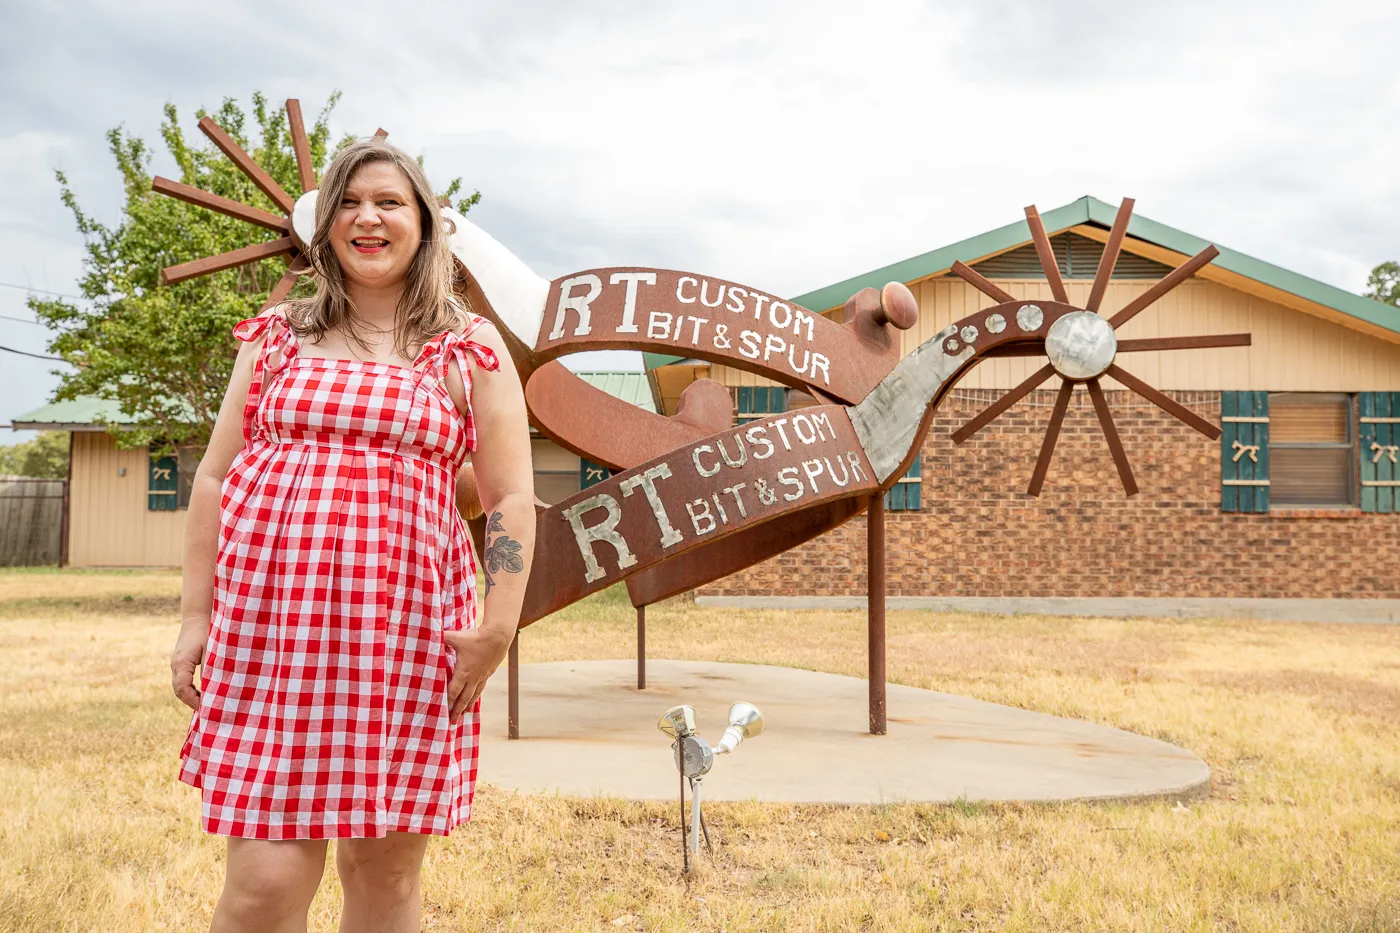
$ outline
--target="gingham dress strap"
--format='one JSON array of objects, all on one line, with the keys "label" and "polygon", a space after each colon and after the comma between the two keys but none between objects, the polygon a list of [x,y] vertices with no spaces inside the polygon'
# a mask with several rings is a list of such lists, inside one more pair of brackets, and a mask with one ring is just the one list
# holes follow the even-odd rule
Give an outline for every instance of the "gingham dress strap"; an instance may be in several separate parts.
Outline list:
[{"label": "gingham dress strap", "polygon": [[[255,361],[253,375],[249,388],[243,416],[243,432],[245,444],[251,443],[254,437],[258,404],[266,386],[273,376],[282,371],[296,355],[298,348],[296,339],[283,313],[280,308],[266,314],[239,322],[233,329],[234,337],[243,342],[250,342],[266,334],[267,338],[264,342]],[[268,362],[274,351],[279,351],[276,364]]]},{"label": "gingham dress strap", "polygon": [[472,373],[473,365],[490,372],[498,371],[500,364],[496,353],[491,348],[468,338],[487,320],[471,314],[468,324],[461,334],[448,330],[434,338],[423,346],[415,362],[415,368],[425,366],[439,382],[444,382],[449,362],[455,362],[460,374],[468,406],[466,418],[469,429],[469,449],[474,447],[474,425],[471,415]]}]

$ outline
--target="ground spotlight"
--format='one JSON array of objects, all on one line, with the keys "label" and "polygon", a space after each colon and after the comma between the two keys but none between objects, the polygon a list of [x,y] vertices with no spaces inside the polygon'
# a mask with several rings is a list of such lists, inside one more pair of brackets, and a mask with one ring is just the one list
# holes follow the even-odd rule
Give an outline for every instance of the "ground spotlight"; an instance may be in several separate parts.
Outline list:
[{"label": "ground spotlight", "polygon": [[[700,834],[704,833],[707,849],[711,847],[708,832],[703,822],[701,803],[701,785],[703,776],[711,770],[716,755],[732,753],[743,740],[763,734],[766,725],[761,712],[750,703],[740,701],[733,704],[729,711],[729,723],[718,744],[713,748],[696,733],[695,710],[687,705],[675,706],[665,712],[658,721],[658,729],[673,739],[672,748],[680,779],[681,822],[684,870],[688,874],[692,869],[692,856],[698,860]],[[685,787],[688,781],[691,789],[690,837],[687,845],[684,803]]]}]

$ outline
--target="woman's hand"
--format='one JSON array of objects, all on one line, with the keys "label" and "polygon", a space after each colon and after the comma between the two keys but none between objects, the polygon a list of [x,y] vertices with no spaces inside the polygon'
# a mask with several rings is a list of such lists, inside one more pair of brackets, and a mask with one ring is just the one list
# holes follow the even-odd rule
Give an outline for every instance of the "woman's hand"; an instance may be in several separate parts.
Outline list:
[{"label": "woman's hand", "polygon": [[171,658],[172,688],[177,697],[193,710],[199,709],[200,695],[194,684],[195,669],[202,662],[207,643],[207,633],[208,625],[206,621],[200,626],[183,625],[181,629]]},{"label": "woman's hand", "polygon": [[476,629],[448,631],[444,633],[444,640],[456,653],[454,671],[448,686],[448,699],[450,710],[450,723],[456,724],[465,710],[471,707],[481,695],[489,678],[495,671],[507,654],[512,639],[509,635],[479,625]]}]

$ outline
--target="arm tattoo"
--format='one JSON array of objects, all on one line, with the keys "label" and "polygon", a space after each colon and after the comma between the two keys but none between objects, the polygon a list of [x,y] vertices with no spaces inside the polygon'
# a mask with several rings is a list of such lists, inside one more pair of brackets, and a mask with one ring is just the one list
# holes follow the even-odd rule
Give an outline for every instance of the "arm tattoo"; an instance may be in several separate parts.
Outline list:
[{"label": "arm tattoo", "polygon": [[484,556],[485,595],[489,596],[490,590],[495,584],[494,574],[504,571],[510,573],[521,573],[524,569],[524,561],[522,556],[520,543],[507,535],[501,521],[502,513],[498,511],[492,513],[488,521]]}]

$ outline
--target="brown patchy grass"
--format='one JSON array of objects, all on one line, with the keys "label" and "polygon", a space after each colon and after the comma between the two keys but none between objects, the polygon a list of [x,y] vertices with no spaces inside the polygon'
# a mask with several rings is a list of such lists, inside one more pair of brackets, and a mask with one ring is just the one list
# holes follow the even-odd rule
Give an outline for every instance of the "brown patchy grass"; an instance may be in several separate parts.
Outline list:
[{"label": "brown patchy grass", "polygon": [[[425,930],[753,930],[1397,930],[1400,919],[1400,629],[1387,627],[991,616],[898,612],[889,621],[890,680],[1129,729],[1175,742],[1203,756],[1215,773],[1212,797],[1198,804],[832,807],[715,802],[707,810],[718,849],[691,884],[679,880],[674,805],[522,795],[483,785],[473,821],[450,839],[431,845],[425,872]],[[222,880],[223,842],[199,830],[197,794],[175,780],[176,756],[188,719],[167,688],[167,657],[177,626],[179,578],[176,574],[0,571],[0,931],[205,929]],[[648,610],[648,643],[651,656],[783,664],[860,676],[863,672],[864,620],[860,613],[709,610],[674,601]],[[623,596],[609,591],[527,630],[522,637],[522,660],[627,657],[633,650],[633,616]],[[331,870],[312,909],[312,931],[334,931],[341,897]]]}]

